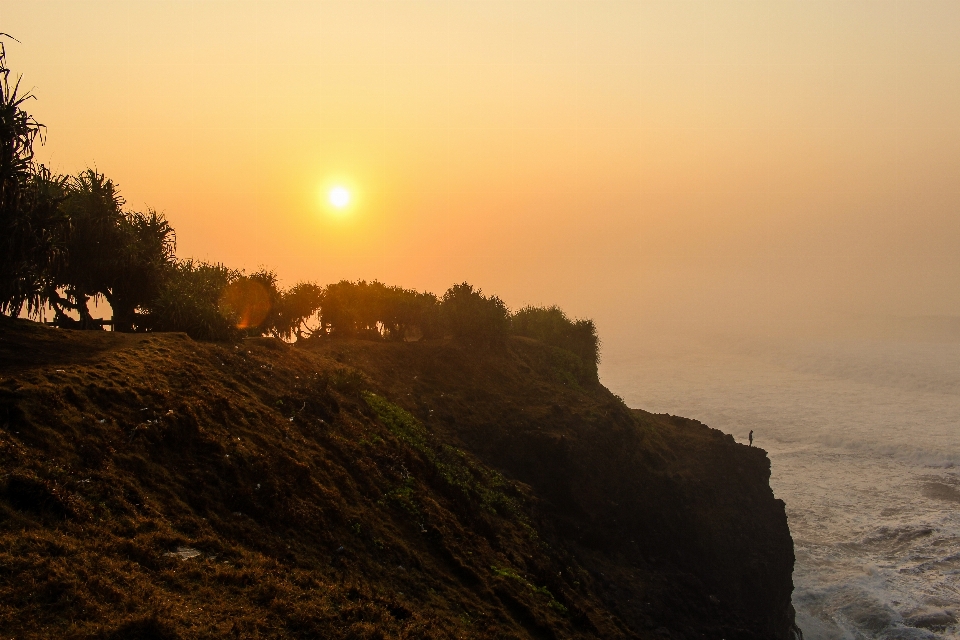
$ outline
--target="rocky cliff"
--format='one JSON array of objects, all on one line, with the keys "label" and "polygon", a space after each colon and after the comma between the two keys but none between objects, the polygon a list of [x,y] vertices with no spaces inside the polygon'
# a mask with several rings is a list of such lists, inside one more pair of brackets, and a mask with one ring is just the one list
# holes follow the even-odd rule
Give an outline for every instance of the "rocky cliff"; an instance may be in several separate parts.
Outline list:
[{"label": "rocky cliff", "polygon": [[601,386],[577,381],[566,352],[517,337],[498,347],[474,348],[449,341],[394,343],[326,340],[293,347],[265,338],[233,344],[196,343],[180,334],[129,335],[69,332],[0,317],[0,628],[13,637],[194,638],[208,637],[495,638],[791,638],[795,629],[791,604],[793,551],[783,504],[771,494],[767,456],[695,421],[632,410]]}]

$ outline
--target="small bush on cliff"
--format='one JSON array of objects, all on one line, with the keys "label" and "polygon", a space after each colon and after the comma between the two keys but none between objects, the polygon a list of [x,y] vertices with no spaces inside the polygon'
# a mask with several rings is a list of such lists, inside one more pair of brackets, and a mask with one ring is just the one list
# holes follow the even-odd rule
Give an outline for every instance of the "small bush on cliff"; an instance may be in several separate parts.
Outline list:
[{"label": "small bush on cliff", "polygon": [[508,333],[510,324],[508,309],[501,299],[495,296],[489,297],[484,296],[481,289],[474,289],[472,285],[464,282],[455,285],[446,291],[441,301],[440,310],[444,328],[451,335],[469,342],[488,344],[502,340]]},{"label": "small bush on cliff", "polygon": [[249,275],[239,275],[225,286],[218,301],[219,309],[225,316],[236,319],[236,328],[245,336],[252,337],[277,333],[280,322],[281,299],[283,295],[279,287],[276,273],[264,268]]},{"label": "small bush on cliff", "polygon": [[598,376],[599,352],[600,343],[593,320],[570,320],[558,306],[538,307],[528,306],[515,313],[511,318],[511,330],[513,334],[532,338],[553,346],[572,352],[582,361],[590,379],[596,381]]}]

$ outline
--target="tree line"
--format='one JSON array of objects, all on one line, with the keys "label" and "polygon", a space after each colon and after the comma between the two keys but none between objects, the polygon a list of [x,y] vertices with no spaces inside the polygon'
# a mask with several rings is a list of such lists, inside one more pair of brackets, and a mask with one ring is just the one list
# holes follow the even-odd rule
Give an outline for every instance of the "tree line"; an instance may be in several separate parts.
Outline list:
[{"label": "tree line", "polygon": [[[52,313],[52,324],[64,328],[101,329],[107,324],[119,332],[180,331],[201,340],[233,340],[248,336],[272,335],[287,340],[344,338],[407,341],[451,336],[471,344],[494,345],[512,334],[533,338],[576,354],[596,379],[600,344],[592,320],[571,320],[557,307],[526,307],[512,314],[502,300],[466,283],[454,284],[441,296],[374,282],[346,280],[324,286],[305,281],[283,290],[274,271],[263,268],[250,274],[218,264],[176,257],[176,233],[161,212],[128,210],[115,182],[91,168],[76,175],[60,176],[35,161],[33,147],[45,130],[24,108],[33,95],[20,92],[19,80],[12,80],[0,41],[0,314],[43,318]],[[90,300],[107,300],[113,313],[111,320],[93,318],[88,307]]]}]

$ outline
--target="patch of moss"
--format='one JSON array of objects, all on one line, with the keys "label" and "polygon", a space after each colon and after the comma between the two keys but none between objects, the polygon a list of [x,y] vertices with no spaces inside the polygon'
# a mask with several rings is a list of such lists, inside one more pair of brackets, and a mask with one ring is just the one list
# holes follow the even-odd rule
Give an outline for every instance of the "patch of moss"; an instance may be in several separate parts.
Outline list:
[{"label": "patch of moss", "polygon": [[567,613],[568,609],[554,597],[552,593],[544,586],[538,587],[524,578],[515,571],[509,568],[492,565],[490,568],[494,575],[515,581],[529,589],[532,592],[547,599],[549,607],[563,614]]},{"label": "patch of moss", "polygon": [[435,445],[423,425],[411,414],[400,407],[373,393],[364,390],[362,397],[385,425],[396,437],[423,455],[434,467],[445,483],[478,504],[482,509],[491,513],[516,516],[520,514],[516,500],[504,492],[511,487],[504,477],[496,471],[474,463],[463,450],[447,445]]},{"label": "patch of moss", "polygon": [[414,492],[414,478],[407,476],[402,483],[394,487],[384,495],[380,502],[382,504],[391,503],[396,505],[412,516],[420,518],[420,508],[415,499]]},{"label": "patch of moss", "polygon": [[362,373],[354,369],[344,368],[340,367],[330,374],[328,381],[329,385],[338,391],[346,394],[355,393],[361,389],[365,382]]},{"label": "patch of moss", "polygon": [[427,433],[425,429],[414,416],[400,407],[369,391],[362,391],[362,397],[388,429],[399,439],[421,453],[433,456],[433,451],[427,440]]}]

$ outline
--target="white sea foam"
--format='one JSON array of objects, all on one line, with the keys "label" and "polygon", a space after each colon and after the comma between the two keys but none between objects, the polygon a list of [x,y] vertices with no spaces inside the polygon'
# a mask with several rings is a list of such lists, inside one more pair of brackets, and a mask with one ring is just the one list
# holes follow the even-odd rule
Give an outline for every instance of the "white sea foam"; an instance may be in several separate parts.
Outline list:
[{"label": "white sea foam", "polygon": [[913,638],[960,638],[960,511],[960,344],[865,341],[737,341],[728,339],[709,343],[682,341],[648,343],[633,353],[612,353],[601,368],[604,382],[632,406],[696,418],[743,441],[753,429],[756,443],[771,454],[773,491],[785,501],[797,555],[795,603],[806,639]]}]

